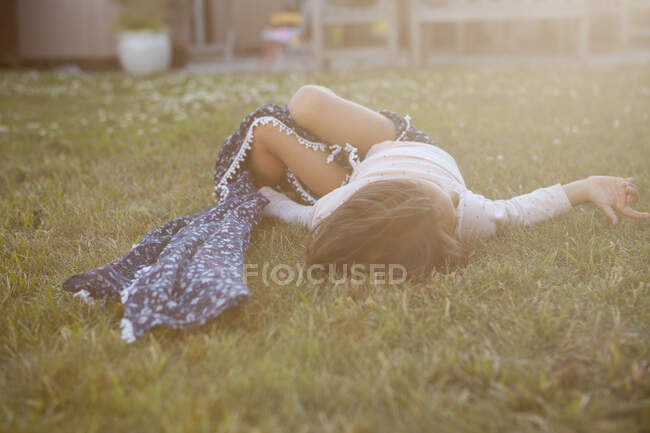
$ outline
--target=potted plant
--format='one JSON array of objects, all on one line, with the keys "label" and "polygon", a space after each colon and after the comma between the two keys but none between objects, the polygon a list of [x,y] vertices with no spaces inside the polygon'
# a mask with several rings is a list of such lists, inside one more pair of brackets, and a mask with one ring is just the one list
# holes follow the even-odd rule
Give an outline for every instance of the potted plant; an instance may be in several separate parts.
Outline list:
[{"label": "potted plant", "polygon": [[130,73],[138,75],[150,74],[165,71],[170,67],[172,52],[172,44],[169,30],[166,24],[167,13],[169,9],[171,0],[114,0],[120,7],[120,11],[114,25],[118,32],[117,48],[118,58],[123,69]]}]

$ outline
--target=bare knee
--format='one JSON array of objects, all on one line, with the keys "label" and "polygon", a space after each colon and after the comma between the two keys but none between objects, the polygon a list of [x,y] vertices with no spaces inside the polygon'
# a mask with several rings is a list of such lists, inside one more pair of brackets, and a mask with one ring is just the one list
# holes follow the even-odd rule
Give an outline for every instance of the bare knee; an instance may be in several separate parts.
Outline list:
[{"label": "bare knee", "polygon": [[291,115],[296,122],[301,125],[309,124],[311,119],[320,112],[326,103],[328,98],[335,96],[334,92],[325,87],[317,85],[304,85],[295,92],[289,103],[289,110]]},{"label": "bare knee", "polygon": [[280,149],[285,146],[287,142],[286,139],[287,135],[277,126],[270,122],[269,123],[259,124],[254,127],[254,133],[253,148],[257,148],[261,152],[277,156],[280,154]]},{"label": "bare knee", "polygon": [[266,123],[264,124],[257,124],[254,128],[253,137],[253,148],[256,148],[260,151],[273,153],[272,145],[273,143],[273,135],[275,126],[271,123]]},{"label": "bare knee", "polygon": [[266,185],[274,185],[280,180],[283,175],[285,168],[283,161],[277,155],[274,126],[270,123],[266,124],[259,124],[254,127],[254,131],[252,147],[250,154],[251,167],[254,177]]}]

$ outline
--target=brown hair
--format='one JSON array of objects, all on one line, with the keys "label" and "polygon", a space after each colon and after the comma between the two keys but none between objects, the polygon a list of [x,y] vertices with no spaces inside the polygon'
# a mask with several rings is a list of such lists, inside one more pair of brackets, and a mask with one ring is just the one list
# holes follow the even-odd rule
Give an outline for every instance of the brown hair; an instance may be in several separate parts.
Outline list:
[{"label": "brown hair", "polygon": [[307,238],[307,264],[331,264],[340,269],[347,265],[360,264],[366,266],[373,264],[400,264],[406,268],[408,278],[431,273],[435,269],[441,270],[459,264],[465,254],[459,240],[445,231],[440,210],[423,183],[407,179],[392,179],[372,182],[358,190],[345,202],[312,229]]}]

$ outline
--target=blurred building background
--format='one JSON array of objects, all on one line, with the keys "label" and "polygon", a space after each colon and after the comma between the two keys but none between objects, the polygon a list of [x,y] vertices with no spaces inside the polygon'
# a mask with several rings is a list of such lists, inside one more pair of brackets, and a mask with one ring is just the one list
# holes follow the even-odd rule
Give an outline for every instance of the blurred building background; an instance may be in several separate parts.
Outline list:
[{"label": "blurred building background", "polygon": [[[550,8],[556,8],[557,0],[239,0],[171,0],[166,11],[166,22],[172,33],[175,65],[181,66],[190,62],[229,61],[242,56],[257,56],[268,48],[268,29],[274,26],[273,17],[282,12],[298,13],[304,22],[295,25],[302,41],[301,56],[317,57],[317,65],[337,57],[337,50],[356,57],[367,47],[378,45],[392,38],[396,57],[388,60],[402,64],[420,64],[430,56],[452,59],[484,55],[546,55],[576,57],[580,54],[580,38],[576,33],[579,21],[540,14],[538,19],[522,19],[518,11],[528,10],[528,15]],[[0,5],[0,65],[5,67],[48,66],[72,62],[86,68],[116,67],[116,33],[113,24],[121,7],[116,0],[1,0]],[[588,54],[650,52],[650,0],[566,0],[566,4],[584,5]],[[413,23],[417,17],[425,17],[424,13],[413,14],[414,8],[437,11],[437,18]],[[449,13],[456,8],[472,8],[471,17]],[[368,20],[354,18],[373,8],[375,16]],[[367,51],[370,55],[383,57],[379,51]],[[515,12],[499,15],[499,8]],[[377,4],[389,4],[386,9],[379,10]],[[421,45],[414,49],[414,37]]]}]

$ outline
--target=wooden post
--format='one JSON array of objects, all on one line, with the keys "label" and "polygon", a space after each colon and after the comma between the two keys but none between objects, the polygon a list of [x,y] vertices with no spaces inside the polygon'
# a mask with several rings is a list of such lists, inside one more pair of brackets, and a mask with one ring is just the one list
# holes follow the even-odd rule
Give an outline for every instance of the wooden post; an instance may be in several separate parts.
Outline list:
[{"label": "wooden post", "polygon": [[205,44],[205,36],[204,13],[204,0],[194,0],[194,37],[196,45],[201,45]]},{"label": "wooden post", "polygon": [[313,48],[315,64],[318,69],[320,69],[324,66],[323,51],[323,45],[322,12],[322,0],[308,0],[311,1],[313,40]]},{"label": "wooden post", "polygon": [[386,0],[386,10],[388,25],[388,44],[390,60],[391,65],[393,66],[397,65],[399,46],[399,22],[397,0]]},{"label": "wooden post", "polygon": [[418,18],[418,0],[409,0],[409,12],[410,18],[409,22],[410,44],[410,51],[411,63],[415,66],[420,66],[422,62],[421,61],[422,50],[421,49],[421,23]]},{"label": "wooden post", "polygon": [[589,8],[585,5],[583,14],[579,21],[579,55],[582,60],[586,60],[589,56],[590,44],[590,17]]},{"label": "wooden post", "polygon": [[231,25],[227,32],[224,51],[224,61],[231,62],[233,58],[234,49],[235,41],[235,29],[233,28],[234,24]]},{"label": "wooden post", "polygon": [[630,12],[629,8],[630,6],[628,0],[621,0],[621,5],[619,6],[620,12],[620,31],[621,45],[623,49],[627,49],[629,46],[629,18]]},{"label": "wooden post", "polygon": [[460,21],[455,24],[455,42],[457,51],[459,55],[463,54],[465,46],[465,37],[464,30],[465,32],[464,22]]}]

